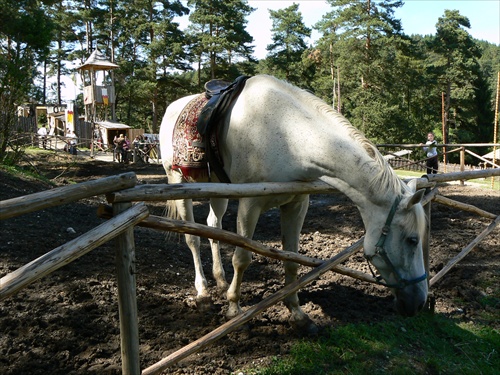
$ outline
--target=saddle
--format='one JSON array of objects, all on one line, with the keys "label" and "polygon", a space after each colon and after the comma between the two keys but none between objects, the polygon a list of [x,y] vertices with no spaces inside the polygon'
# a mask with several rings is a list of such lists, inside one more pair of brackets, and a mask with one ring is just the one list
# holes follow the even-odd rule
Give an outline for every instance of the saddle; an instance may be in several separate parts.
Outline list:
[{"label": "saddle", "polygon": [[224,90],[228,88],[232,83],[224,80],[218,79],[213,79],[207,82],[206,82],[204,86],[205,90],[205,94],[207,98],[208,99],[212,98],[215,95],[219,94]]},{"label": "saddle", "polygon": [[[200,175],[200,169],[208,169],[208,176],[213,171],[220,182],[231,183],[223,168],[223,162],[219,152],[217,132],[217,128],[224,120],[229,109],[242,91],[248,76],[241,76],[231,83],[221,80],[211,80],[205,84],[205,93],[200,95],[189,103],[182,112],[177,121],[174,130],[174,158],[173,169],[180,169],[185,176],[195,178]],[[191,129],[191,127],[196,120],[196,129]],[[186,147],[186,140],[189,145]]]},{"label": "saddle", "polygon": [[222,80],[216,79],[209,81],[205,84],[205,95],[208,100],[198,117],[197,126],[198,131],[201,135],[210,134],[212,130],[225,115],[228,109],[237,98],[241,92],[249,76],[240,76],[232,83]]}]

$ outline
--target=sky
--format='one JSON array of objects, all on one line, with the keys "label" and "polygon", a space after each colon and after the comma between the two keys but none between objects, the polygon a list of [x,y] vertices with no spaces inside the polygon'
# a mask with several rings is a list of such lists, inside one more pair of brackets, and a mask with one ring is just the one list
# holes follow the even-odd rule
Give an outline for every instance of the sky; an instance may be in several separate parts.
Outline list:
[{"label": "sky", "polygon": [[[397,9],[395,13],[395,18],[400,19],[404,30],[407,35],[417,34],[422,35],[435,34],[436,30],[435,26],[439,17],[443,16],[446,9],[459,11],[461,15],[465,16],[469,19],[471,26],[467,31],[475,38],[488,41],[500,46],[500,0],[406,0],[401,8]],[[329,12],[331,8],[326,1],[318,0],[277,0],[273,1],[261,0],[248,0],[250,7],[257,9],[248,17],[247,31],[254,39],[254,56],[259,59],[265,58],[267,45],[271,43],[271,32],[272,24],[269,14],[269,9],[277,10],[288,7],[294,3],[298,3],[304,24],[310,28],[321,19],[323,15]],[[66,88],[63,92],[63,99],[72,101],[79,92],[76,88],[69,77],[63,77]],[[188,27],[188,16],[177,20],[182,28]],[[314,29],[311,38],[305,42],[311,44],[320,36]]]},{"label": "sky", "polygon": [[[435,34],[436,30],[435,26],[439,17],[443,16],[445,10],[457,10],[469,19],[471,26],[467,31],[476,39],[485,40],[500,46],[500,0],[406,0],[401,8],[397,9],[394,17],[401,20],[404,32],[408,35],[417,34],[424,35]],[[247,30],[254,39],[255,55],[259,60],[266,56],[266,46],[271,43],[271,31],[272,23],[269,17],[269,9],[275,10],[288,7],[294,3],[298,3],[304,24],[310,28],[321,19],[323,15],[331,11],[331,7],[326,1],[318,0],[297,0],[293,1],[283,0],[276,1],[258,0],[248,0],[250,7],[257,9],[248,18]],[[311,43],[319,37],[318,33],[313,30]]]}]

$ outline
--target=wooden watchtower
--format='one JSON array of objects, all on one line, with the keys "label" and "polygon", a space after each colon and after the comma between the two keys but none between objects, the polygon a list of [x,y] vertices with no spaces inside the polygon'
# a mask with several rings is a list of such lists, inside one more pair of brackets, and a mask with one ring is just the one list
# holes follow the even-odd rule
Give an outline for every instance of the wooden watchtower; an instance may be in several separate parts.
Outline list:
[{"label": "wooden watchtower", "polygon": [[[85,63],[77,68],[81,76],[83,84],[83,95],[85,110],[85,121],[90,122],[92,130],[92,145],[94,140],[96,125],[96,121],[106,121],[108,120],[115,121],[115,90],[112,70],[118,68],[119,66],[110,61],[96,48],[85,62]],[[97,80],[98,73],[102,73],[102,80]],[[93,148],[91,145],[91,155],[93,156]]]}]

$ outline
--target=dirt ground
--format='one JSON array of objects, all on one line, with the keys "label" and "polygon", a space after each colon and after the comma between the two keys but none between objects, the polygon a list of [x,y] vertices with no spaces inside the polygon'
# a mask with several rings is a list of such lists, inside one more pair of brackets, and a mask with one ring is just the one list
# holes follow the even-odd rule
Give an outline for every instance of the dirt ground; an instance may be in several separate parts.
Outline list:
[{"label": "dirt ground", "polygon": [[[117,292],[114,264],[114,242],[111,241],[1,302],[0,309],[0,374],[121,374],[121,369]],[[213,290],[215,309],[209,313],[200,313],[195,306],[194,276],[191,255],[182,238],[175,237],[167,242],[163,232],[136,227],[137,282],[141,367],[145,368],[224,323],[225,300],[215,294],[214,282],[210,275],[211,259],[207,240],[202,241],[206,273]],[[226,374],[243,372],[250,367],[268,363],[273,357],[284,355],[301,336],[289,327],[287,309],[280,303],[249,322],[246,328],[230,334],[213,345],[169,368],[165,374]],[[53,249],[83,234],[104,221],[96,216],[97,205],[106,202],[104,195],[0,222],[0,273],[1,277]],[[484,321],[486,316],[500,316],[500,303],[481,303],[486,297],[498,296],[500,269],[500,231],[498,227],[432,289],[436,312],[470,321]],[[385,288],[328,272],[299,293],[304,309],[318,325],[321,331],[326,327],[358,322],[375,322],[394,317],[393,299]],[[358,240],[363,234],[362,222],[355,206],[343,195],[313,195],[301,237],[301,253],[326,259]],[[491,220],[434,203],[432,210],[431,277],[490,224]],[[161,165],[126,165],[86,160],[73,161],[62,155],[31,160],[31,165],[60,185],[81,182],[130,171],[136,172],[140,184],[166,183]],[[279,289],[283,282],[283,270],[279,262],[255,255],[254,261],[246,273],[243,286],[243,307],[252,306]],[[439,190],[447,197],[477,206],[496,215],[500,215],[500,192],[467,185],[442,185]],[[28,177],[12,178],[0,169],[0,201],[52,188]],[[254,238],[269,246],[279,247],[279,216],[277,210],[272,210],[261,217]],[[231,202],[223,223],[224,229],[234,231],[237,203]],[[359,252],[344,264],[369,273],[366,263]],[[223,246],[223,254],[228,280],[232,275],[231,246]],[[204,223],[208,210],[206,200],[195,205],[197,220]],[[148,204],[152,214],[163,215],[164,203]],[[499,322],[485,322],[500,327]]]}]

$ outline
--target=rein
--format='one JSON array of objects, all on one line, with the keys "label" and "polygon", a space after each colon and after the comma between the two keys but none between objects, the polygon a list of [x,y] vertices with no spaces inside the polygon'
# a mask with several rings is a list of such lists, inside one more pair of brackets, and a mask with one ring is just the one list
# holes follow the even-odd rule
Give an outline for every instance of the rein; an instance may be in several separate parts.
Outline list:
[{"label": "rein", "polygon": [[[422,275],[414,279],[408,280],[402,277],[401,276],[393,264],[390,260],[384,247],[385,241],[390,230],[390,227],[398,206],[402,199],[399,195],[395,200],[388,215],[380,237],[375,246],[376,251],[372,256],[364,255],[367,261],[371,272],[376,281],[377,284],[391,288],[402,289],[408,286],[425,280],[428,276],[426,272]],[[382,259],[394,274],[397,281],[395,284],[389,284],[381,279],[383,279],[381,275],[376,275],[372,268],[370,263],[375,256],[380,256]]]}]

